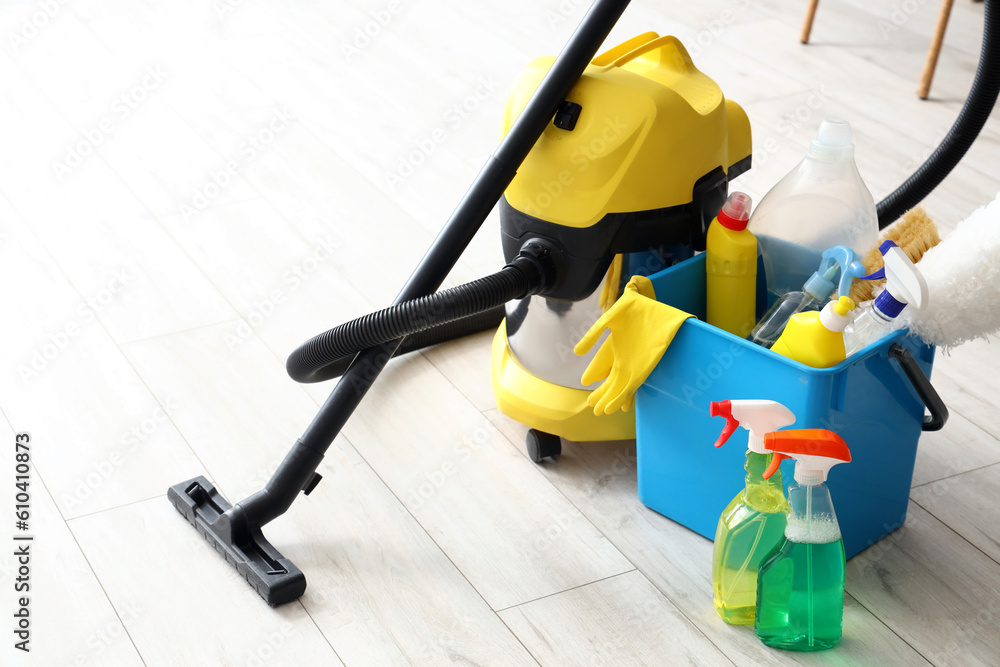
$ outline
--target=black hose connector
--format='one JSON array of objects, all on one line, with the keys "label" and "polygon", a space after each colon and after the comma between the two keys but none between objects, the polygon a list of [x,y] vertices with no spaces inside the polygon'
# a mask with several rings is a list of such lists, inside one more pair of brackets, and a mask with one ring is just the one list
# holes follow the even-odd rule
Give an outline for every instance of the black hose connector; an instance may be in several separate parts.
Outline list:
[{"label": "black hose connector", "polygon": [[995,41],[1000,29],[997,23],[1000,17],[992,8],[993,0],[984,0],[984,31],[981,51],[977,69],[970,92],[955,122],[945,137],[927,160],[899,187],[877,204],[879,228],[883,229],[916,205],[936,188],[960,161],[977,137],[992,111],[1000,92],[1000,46]]},{"label": "black hose connector", "polygon": [[358,352],[493,310],[511,300],[520,299],[542,291],[553,283],[557,274],[553,255],[544,242],[529,240],[515,260],[496,273],[460,286],[401,303],[347,322],[314,337],[295,350],[286,361],[286,370],[292,379],[305,383],[319,382],[342,374]]}]

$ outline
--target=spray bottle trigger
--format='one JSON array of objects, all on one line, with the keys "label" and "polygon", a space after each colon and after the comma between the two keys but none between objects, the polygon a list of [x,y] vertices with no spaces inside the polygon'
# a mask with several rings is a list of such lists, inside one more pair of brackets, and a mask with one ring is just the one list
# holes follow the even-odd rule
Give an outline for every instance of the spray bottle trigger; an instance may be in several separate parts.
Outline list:
[{"label": "spray bottle trigger", "polygon": [[847,270],[842,272],[841,278],[838,291],[838,295],[846,295],[850,293],[851,284],[855,278],[861,279],[867,269],[861,261],[855,259],[849,266]]},{"label": "spray bottle trigger", "polygon": [[[822,252],[821,271],[831,271],[836,268],[840,273],[840,278],[837,288],[839,296],[848,294],[851,284],[856,276],[860,278],[865,272],[865,266],[857,259],[857,255],[854,250],[846,246],[833,246]],[[832,276],[826,279],[832,280]],[[821,296],[829,296],[829,293]]]},{"label": "spray bottle trigger", "polygon": [[[868,275],[863,276],[859,276],[859,280],[877,280],[886,279],[886,273],[885,264],[883,267],[876,271]],[[890,240],[885,240],[879,247],[880,253],[884,256],[892,247],[899,247],[896,243]]]},{"label": "spray bottle trigger", "polygon": [[779,468],[782,461],[791,457],[785,454],[778,452],[774,452],[770,464],[762,476],[765,480],[770,478]]},{"label": "spray bottle trigger", "polygon": [[714,446],[718,448],[725,444],[731,436],[740,425],[739,421],[733,417],[731,407],[731,401],[728,400],[724,401],[710,403],[710,416],[724,416],[727,421],[726,425],[722,431]]}]

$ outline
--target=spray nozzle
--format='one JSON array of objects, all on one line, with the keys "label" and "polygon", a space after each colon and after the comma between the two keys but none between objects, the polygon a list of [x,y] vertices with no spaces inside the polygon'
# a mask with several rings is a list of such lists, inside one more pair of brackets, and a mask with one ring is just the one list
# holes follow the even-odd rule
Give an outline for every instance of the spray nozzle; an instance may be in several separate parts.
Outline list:
[{"label": "spray nozzle", "polygon": [[795,423],[795,415],[785,406],[777,402],[769,400],[729,400],[710,403],[710,416],[725,416],[727,423],[714,446],[720,447],[726,442],[739,425],[749,431],[748,448],[757,454],[767,454],[764,444],[764,434]]},{"label": "spray nozzle", "polygon": [[721,225],[731,230],[738,231],[742,230],[746,228],[749,220],[752,201],[751,197],[745,193],[739,192],[733,192],[728,197],[718,214],[717,219]]},{"label": "spray nozzle", "polygon": [[921,309],[928,298],[928,288],[924,277],[905,253],[892,240],[886,240],[878,247],[883,256],[884,264],[883,268],[860,279],[867,280],[885,279],[886,283],[885,288],[876,299],[873,307],[890,319],[895,318],[909,302]]},{"label": "spray nozzle", "polygon": [[833,293],[835,286],[833,280],[839,270],[841,278],[836,286],[839,295],[848,295],[853,278],[865,275],[865,266],[858,260],[854,250],[846,246],[833,246],[822,253],[822,258],[819,269],[815,271],[805,285],[803,290],[815,298],[824,300]]},{"label": "spray nozzle", "polygon": [[794,479],[798,484],[813,486],[826,482],[830,468],[840,463],[851,461],[851,454],[845,441],[834,432],[824,429],[800,429],[767,433],[765,437],[765,449],[774,453],[771,463],[763,475],[764,479],[769,479],[779,468],[781,462],[788,457],[796,460]]}]

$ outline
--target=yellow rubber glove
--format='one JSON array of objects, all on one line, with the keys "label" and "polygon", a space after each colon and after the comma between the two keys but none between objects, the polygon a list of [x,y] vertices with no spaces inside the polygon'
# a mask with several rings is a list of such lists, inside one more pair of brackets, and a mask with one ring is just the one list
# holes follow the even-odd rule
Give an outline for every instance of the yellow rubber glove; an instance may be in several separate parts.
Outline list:
[{"label": "yellow rubber glove", "polygon": [[656,300],[652,283],[645,276],[633,276],[612,308],[602,315],[575,346],[573,351],[578,355],[586,355],[607,328],[610,334],[584,372],[581,381],[585,386],[604,378],[606,380],[588,396],[588,404],[594,408],[595,415],[610,414],[620,409],[629,411],[634,403],[634,394],[656,366],[683,322],[691,315]]},{"label": "yellow rubber glove", "polygon": [[599,304],[602,309],[602,313],[608,311],[614,304],[618,297],[618,292],[620,281],[623,262],[623,254],[617,254],[613,259],[607,273],[603,286]]}]

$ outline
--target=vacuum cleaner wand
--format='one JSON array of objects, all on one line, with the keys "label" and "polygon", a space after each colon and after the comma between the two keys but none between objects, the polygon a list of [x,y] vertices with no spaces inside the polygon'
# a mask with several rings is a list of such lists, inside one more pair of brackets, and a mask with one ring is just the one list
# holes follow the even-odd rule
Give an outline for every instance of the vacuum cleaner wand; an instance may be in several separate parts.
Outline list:
[{"label": "vacuum cleaner wand", "polygon": [[[317,468],[327,450],[375,380],[402,343],[402,338],[359,352],[305,432],[288,453],[264,488],[231,507],[208,480],[201,476],[170,487],[167,495],[174,505],[271,606],[296,600],[306,589],[305,575],[265,540],[260,527],[287,511],[300,490],[308,495],[320,480]],[[397,297],[394,306],[433,293],[438,289],[516,174],[519,167],[628,5],[628,0],[595,0],[522,113],[489,159]]]}]

